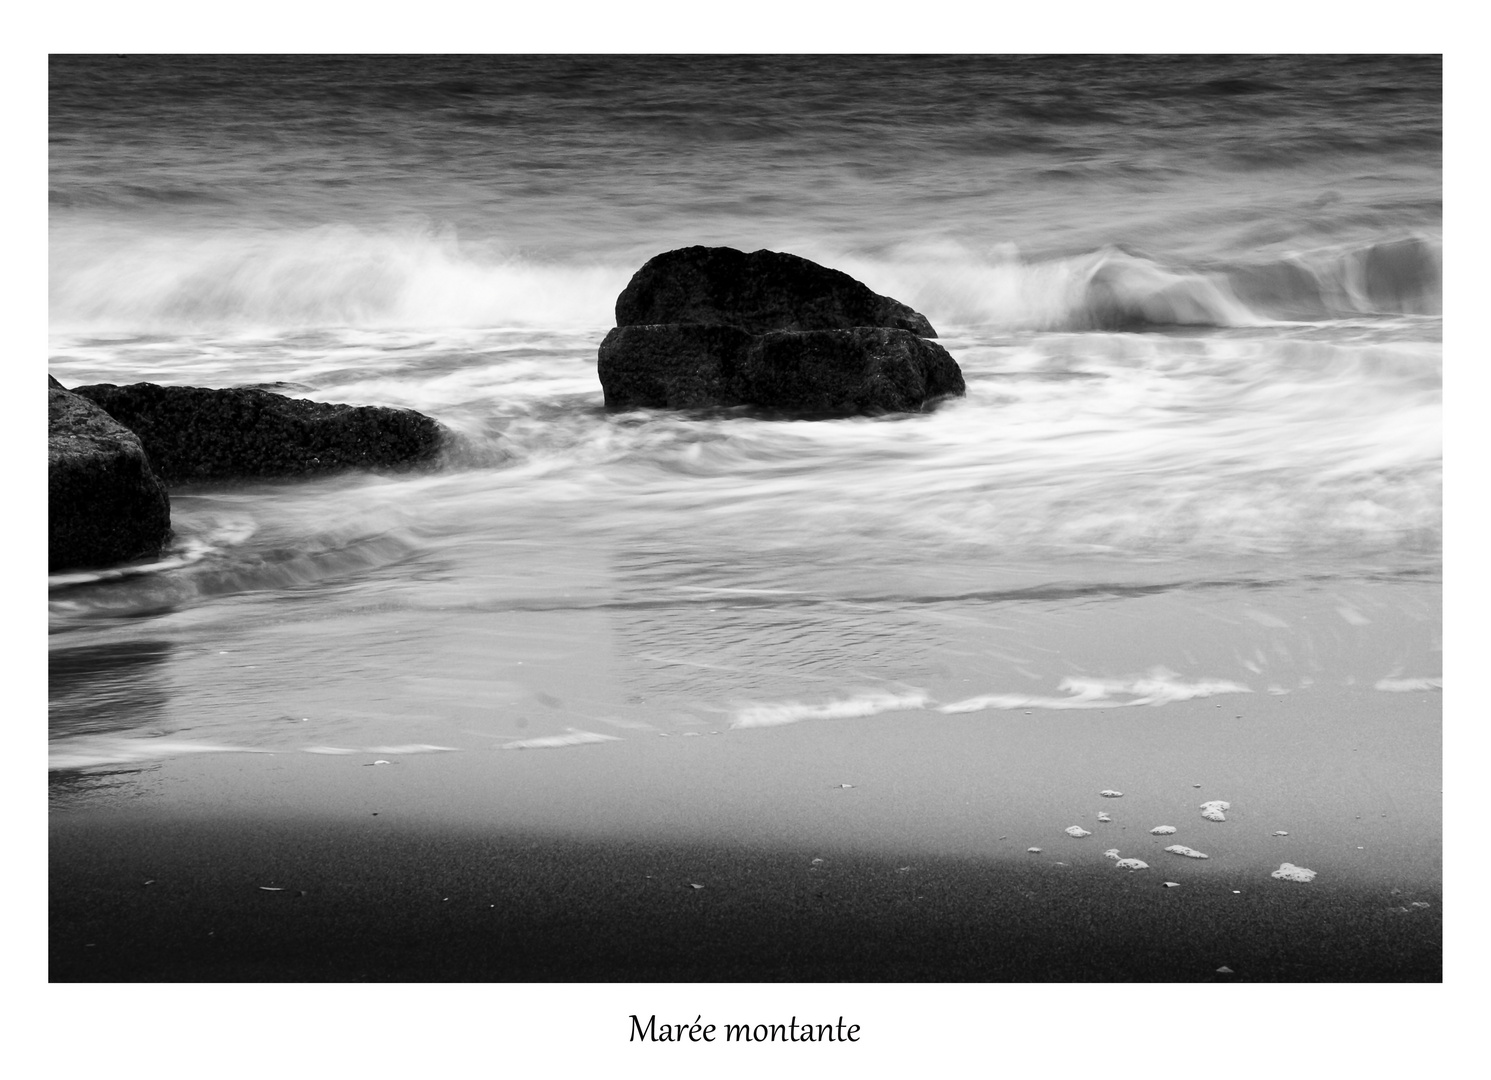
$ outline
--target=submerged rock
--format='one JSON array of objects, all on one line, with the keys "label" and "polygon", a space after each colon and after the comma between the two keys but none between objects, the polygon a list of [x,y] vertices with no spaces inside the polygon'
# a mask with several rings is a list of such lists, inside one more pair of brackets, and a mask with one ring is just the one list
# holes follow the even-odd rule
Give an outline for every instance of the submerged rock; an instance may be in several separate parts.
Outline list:
[{"label": "submerged rock", "polygon": [[1172,826],[1161,825],[1163,826],[1157,826],[1151,829],[1150,833],[1154,835],[1170,835],[1176,833],[1177,829]]},{"label": "submerged rock", "polygon": [[597,372],[608,408],[690,408],[752,406],[814,418],[916,411],[938,398],[965,393],[965,383],[956,361],[930,338],[936,335],[924,317],[898,301],[876,294],[847,275],[786,253],[760,251],[748,254],[729,248],[690,247],[656,256],[640,269],[617,300],[616,325],[599,346]]},{"label": "submerged rock", "polygon": [[1143,870],[1149,868],[1148,864],[1141,860],[1136,858],[1123,858],[1115,861],[1115,867],[1131,871]]},{"label": "submerged rock", "polygon": [[139,438],[92,402],[65,389],[49,375],[48,475],[49,571],[97,567],[156,555],[171,537],[169,498],[165,486],[157,476]]},{"label": "submerged rock", "polygon": [[1118,798],[1123,796],[1123,793],[1115,790],[1104,790],[1099,793],[1102,797],[1109,798]]},{"label": "submerged rock", "polygon": [[1092,835],[1090,831],[1074,825],[1063,830],[1069,835],[1074,838],[1080,838]]},{"label": "submerged rock", "polygon": [[349,469],[394,469],[431,460],[444,443],[445,429],[434,420],[410,409],[318,403],[251,388],[210,389],[142,383],[124,386],[105,384],[80,387],[74,392],[96,404],[138,436],[158,475],[168,484],[313,475]]}]

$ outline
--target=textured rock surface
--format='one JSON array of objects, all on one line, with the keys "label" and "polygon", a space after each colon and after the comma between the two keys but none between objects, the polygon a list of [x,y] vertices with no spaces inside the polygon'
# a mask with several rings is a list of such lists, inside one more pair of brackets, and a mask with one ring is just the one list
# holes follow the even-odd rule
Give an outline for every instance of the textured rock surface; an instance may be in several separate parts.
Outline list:
[{"label": "textured rock surface", "polygon": [[936,335],[925,318],[902,303],[875,293],[846,274],[786,253],[759,251],[747,254],[730,248],[692,247],[657,255],[638,271],[616,302],[617,325],[600,345],[597,370],[608,408],[695,408],[748,405],[809,418],[914,411],[937,398],[965,393],[964,380],[956,362],[942,347],[927,339]]},{"label": "textured rock surface", "polygon": [[937,336],[927,319],[903,303],[878,294],[848,275],[792,254],[760,250],[749,254],[732,248],[695,246],[659,254],[639,269],[616,301],[616,326],[686,323],[730,325],[756,335],[775,330],[821,330],[873,326],[900,329],[925,337]]},{"label": "textured rock surface", "polygon": [[916,410],[935,397],[964,394],[964,379],[955,361],[940,345],[905,330],[859,327],[851,329],[804,332],[775,332],[759,337],[742,359],[740,380],[752,405],[814,414],[835,415]]},{"label": "textured rock surface", "polygon": [[434,420],[412,410],[317,403],[250,388],[213,389],[139,384],[124,386],[101,384],[76,388],[75,393],[90,400],[138,436],[157,474],[168,484],[310,475],[352,468],[376,469],[404,467],[432,459],[442,445],[445,430]]},{"label": "textured rock surface", "polygon": [[49,571],[98,567],[155,555],[170,537],[170,505],[165,486],[155,474],[139,439],[92,402],[65,390],[49,376],[48,510],[49,520]]},{"label": "textured rock surface", "polygon": [[753,341],[752,335],[730,326],[681,324],[619,326],[608,333],[599,348],[598,375],[604,389],[606,405],[612,408],[693,408],[738,404],[746,399],[739,378],[740,360]]}]

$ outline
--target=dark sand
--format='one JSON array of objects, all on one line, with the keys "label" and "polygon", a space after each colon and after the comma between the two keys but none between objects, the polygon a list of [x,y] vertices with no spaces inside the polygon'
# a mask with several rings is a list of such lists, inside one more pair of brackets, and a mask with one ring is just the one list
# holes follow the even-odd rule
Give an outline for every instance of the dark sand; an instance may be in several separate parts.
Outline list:
[{"label": "dark sand", "polygon": [[55,981],[793,981],[1395,981],[1440,979],[1441,899],[1438,890],[1279,882],[1253,874],[1220,875],[1166,889],[1167,864],[1139,872],[1028,861],[921,858],[903,869],[884,857],[704,845],[617,843],[433,833],[415,828],[239,820],[152,822],[131,817],[53,830],[51,978]]},{"label": "dark sand", "polygon": [[[1332,690],[1180,702],[1157,708],[957,714],[907,713],[540,750],[384,755],[392,764],[369,768],[374,755],[194,754],[120,774],[113,797],[69,799],[67,774],[56,777],[49,849],[52,981],[547,981],[640,982],[1439,981],[1441,974],[1439,694]],[[1320,872],[1309,885],[1271,879],[1282,860]],[[1197,806],[1209,798],[1232,802],[1226,823],[1202,821]],[[1151,865],[1130,875],[1101,854],[1110,846]],[[1212,856],[1195,862],[1162,851],[1184,842]],[[1061,830],[1076,823],[1093,835],[1073,840]],[[1149,836],[1155,824],[1176,825],[1176,836]]]}]

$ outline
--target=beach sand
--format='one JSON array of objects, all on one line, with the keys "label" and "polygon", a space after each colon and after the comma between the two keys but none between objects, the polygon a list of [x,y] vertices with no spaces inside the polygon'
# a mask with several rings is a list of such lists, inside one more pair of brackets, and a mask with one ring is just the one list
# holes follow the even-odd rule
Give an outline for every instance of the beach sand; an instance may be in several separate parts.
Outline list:
[{"label": "beach sand", "polygon": [[[556,749],[377,755],[195,754],[152,764],[132,780],[143,797],[67,800],[67,786],[84,775],[56,774],[49,834],[52,981],[990,981],[1438,981],[1442,975],[1440,694],[1318,687],[1281,694],[1232,695],[1149,707],[944,714],[919,710],[760,729],[700,729],[697,737],[636,738]],[[1318,872],[1309,884],[1271,878],[1284,861]],[[1199,807],[1210,799],[1230,802],[1224,823],[1203,820]],[[1102,854],[1113,847],[1150,868],[1128,873]],[[1164,851],[1178,842],[1210,855],[1198,861]]]}]

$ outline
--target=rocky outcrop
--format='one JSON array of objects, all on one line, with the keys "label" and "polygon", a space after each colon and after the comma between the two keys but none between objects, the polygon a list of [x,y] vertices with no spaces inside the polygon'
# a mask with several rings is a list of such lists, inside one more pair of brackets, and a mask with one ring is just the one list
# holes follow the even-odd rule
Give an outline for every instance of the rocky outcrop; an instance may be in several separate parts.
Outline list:
[{"label": "rocky outcrop", "polygon": [[168,484],[318,475],[348,469],[401,469],[434,459],[444,441],[445,429],[433,419],[409,409],[317,403],[252,388],[207,389],[142,383],[125,386],[100,384],[75,388],[75,393],[91,401],[137,435],[158,475]]},{"label": "rocky outcrop", "polygon": [[863,326],[852,329],[769,333],[757,338],[743,358],[740,374],[749,402],[766,408],[820,415],[835,415],[916,411],[935,398],[964,394],[965,384],[958,365],[942,346],[905,330]]},{"label": "rocky outcrop", "polygon": [[906,305],[876,293],[847,274],[791,254],[763,250],[747,253],[728,247],[691,246],[654,256],[635,274],[616,302],[616,326],[692,323],[732,326],[756,335],[775,330],[824,330],[871,326],[901,329],[923,337],[937,337],[927,319]]},{"label": "rocky outcrop", "polygon": [[90,401],[66,390],[49,375],[48,513],[49,519],[49,572],[103,566],[156,555],[171,536],[169,500],[164,483],[155,475],[139,438]]},{"label": "rocky outcrop", "polygon": [[929,340],[936,332],[922,315],[896,300],[875,293],[850,276],[790,254],[765,251],[746,253],[728,248],[690,247],[658,255],[638,271],[616,302],[617,324],[598,349],[598,372],[608,408],[692,408],[745,405],[802,416],[834,416],[919,410],[937,398],[965,392],[961,371],[946,350]]}]

